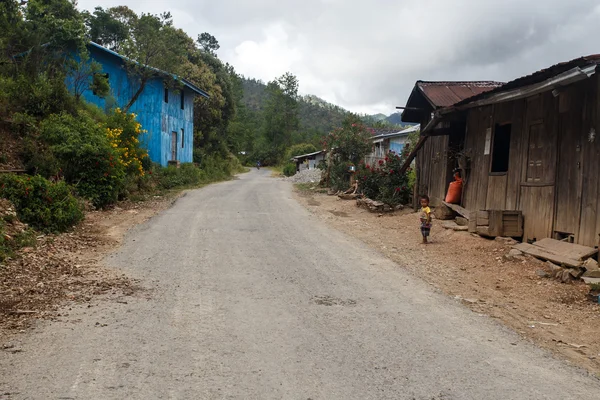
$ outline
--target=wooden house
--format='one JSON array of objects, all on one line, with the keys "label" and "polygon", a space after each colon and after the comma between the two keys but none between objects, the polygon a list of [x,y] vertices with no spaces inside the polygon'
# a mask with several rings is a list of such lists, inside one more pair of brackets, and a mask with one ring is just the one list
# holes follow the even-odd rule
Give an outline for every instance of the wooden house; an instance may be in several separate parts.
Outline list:
[{"label": "wooden house", "polygon": [[[523,212],[523,241],[535,241],[544,238],[553,238],[593,247],[598,245],[600,234],[600,138],[596,137],[600,118],[600,78],[596,72],[600,59],[600,54],[581,58],[555,65],[469,98],[437,111],[423,133],[426,140],[439,140],[454,141],[459,144],[456,154],[444,160],[448,167],[459,167],[464,171],[465,185],[463,189],[462,206],[471,212],[486,210],[517,210]],[[441,196],[444,188],[431,185],[435,196]],[[425,167],[428,159],[422,159],[422,163]],[[421,142],[423,151],[428,148]]]},{"label": "wooden house", "polygon": [[[431,121],[435,112],[478,94],[489,91],[502,85],[502,83],[489,81],[455,82],[442,81],[444,82],[417,81],[412,91],[402,115],[402,122],[420,123],[421,134]],[[419,150],[416,156],[417,194],[429,194],[432,206],[439,206],[443,200],[448,186],[452,179],[453,171],[455,167],[449,158],[460,148],[462,139],[460,135],[441,134],[441,128],[437,128],[435,135],[429,133],[430,137]],[[464,130],[464,126],[459,121],[451,127],[457,132]]]}]

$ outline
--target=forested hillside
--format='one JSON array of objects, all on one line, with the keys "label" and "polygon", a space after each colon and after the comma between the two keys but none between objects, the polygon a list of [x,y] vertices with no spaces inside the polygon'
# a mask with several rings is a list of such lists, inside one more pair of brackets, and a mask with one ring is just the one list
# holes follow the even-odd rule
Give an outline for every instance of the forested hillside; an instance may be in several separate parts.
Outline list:
[{"label": "forested hillside", "polygon": [[[312,141],[318,140],[333,129],[340,126],[345,117],[350,113],[347,110],[327,102],[313,95],[306,95],[297,97],[298,108],[299,130],[299,136],[305,140]],[[244,89],[243,102],[247,109],[260,113],[264,111],[268,96],[267,85],[258,80],[250,78],[242,78],[243,88]]]}]

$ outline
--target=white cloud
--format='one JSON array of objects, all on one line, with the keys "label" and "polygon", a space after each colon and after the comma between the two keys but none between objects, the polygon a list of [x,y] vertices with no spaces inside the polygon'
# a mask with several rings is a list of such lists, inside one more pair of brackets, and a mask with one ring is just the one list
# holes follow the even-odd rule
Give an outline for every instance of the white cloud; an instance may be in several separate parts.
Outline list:
[{"label": "white cloud", "polygon": [[127,5],[138,12],[152,12],[171,11],[176,24],[193,37],[207,30],[221,42],[220,56],[235,66],[241,73],[267,81],[289,71],[299,76],[301,92],[314,94],[354,111],[392,113],[396,105],[403,105],[416,79],[443,80],[510,80],[561,61],[599,52],[596,38],[600,35],[600,7],[597,0],[580,0],[573,2],[558,0],[370,0],[306,0],[302,2],[286,0],[222,0],[218,2],[203,0],[144,1],[138,0],[104,1],[80,0],[80,7]]}]

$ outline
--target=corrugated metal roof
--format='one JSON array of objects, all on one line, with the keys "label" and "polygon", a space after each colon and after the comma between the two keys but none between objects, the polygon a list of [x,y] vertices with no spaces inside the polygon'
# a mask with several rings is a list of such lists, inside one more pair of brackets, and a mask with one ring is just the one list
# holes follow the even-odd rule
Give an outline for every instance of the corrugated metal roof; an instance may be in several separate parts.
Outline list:
[{"label": "corrugated metal roof", "polygon": [[484,98],[491,95],[536,84],[566,72],[574,68],[587,66],[595,64],[600,64],[600,54],[596,54],[578,58],[567,62],[562,62],[509,82],[498,87],[480,94],[476,94],[453,105],[457,106],[464,105]]},{"label": "corrugated metal roof", "polygon": [[446,107],[451,106],[461,101],[483,93],[488,92],[503,85],[503,83],[491,81],[473,81],[441,82],[417,81],[417,86],[434,108]]},{"label": "corrugated metal roof", "polygon": [[374,141],[381,139],[381,140],[391,138],[403,136],[405,136],[420,129],[420,125],[415,125],[406,129],[389,133],[385,133],[374,136],[373,137]]},{"label": "corrugated metal roof", "polygon": [[318,155],[327,152],[324,150],[306,154],[293,157],[292,160],[296,160],[305,158]]}]

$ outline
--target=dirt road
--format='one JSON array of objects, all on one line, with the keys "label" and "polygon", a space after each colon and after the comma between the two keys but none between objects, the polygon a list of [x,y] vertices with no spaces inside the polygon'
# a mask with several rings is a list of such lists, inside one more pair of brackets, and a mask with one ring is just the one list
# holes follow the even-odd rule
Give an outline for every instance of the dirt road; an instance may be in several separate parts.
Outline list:
[{"label": "dirt road", "polygon": [[436,291],[362,243],[331,229],[310,214],[292,198],[290,184],[269,177],[269,171],[254,171],[235,180],[194,191],[178,201],[175,206],[129,233],[123,247],[105,262],[139,280],[148,289],[119,301],[98,301],[91,307],[77,306],[64,310],[62,322],[44,323],[33,332],[16,339],[13,347],[0,352],[0,399],[370,399],[598,399],[600,381],[554,359],[488,318],[480,316]]}]

